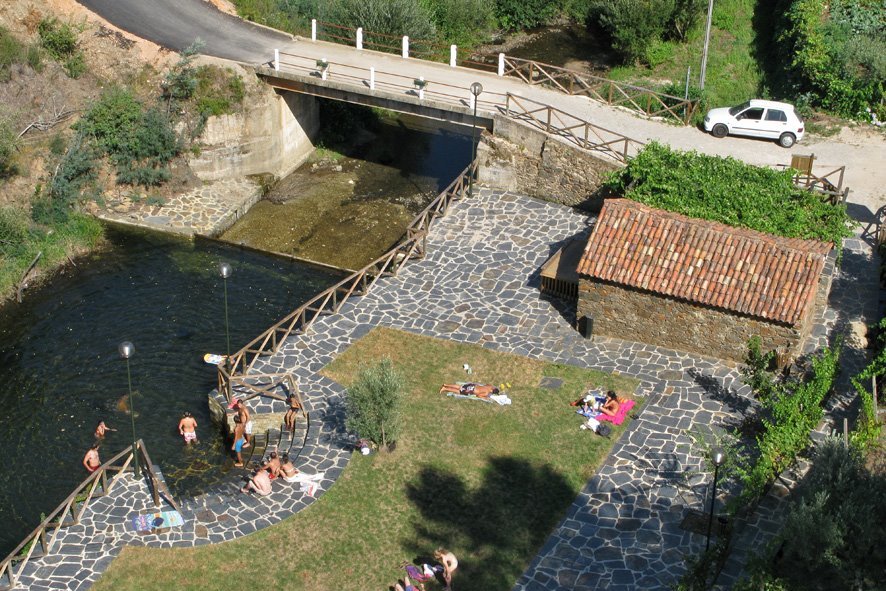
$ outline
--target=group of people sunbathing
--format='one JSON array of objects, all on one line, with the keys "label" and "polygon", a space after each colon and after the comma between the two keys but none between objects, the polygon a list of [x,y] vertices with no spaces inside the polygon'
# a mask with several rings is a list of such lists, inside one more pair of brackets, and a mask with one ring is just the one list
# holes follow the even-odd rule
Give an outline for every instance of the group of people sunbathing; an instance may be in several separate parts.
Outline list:
[{"label": "group of people sunbathing", "polygon": [[267,459],[262,460],[261,464],[253,472],[247,479],[247,483],[240,491],[245,493],[251,490],[262,496],[270,495],[272,481],[278,478],[290,483],[295,481],[299,472],[290,459],[288,454],[283,454],[280,458],[276,452],[271,452]]},{"label": "group of people sunbathing", "polygon": [[421,567],[406,563],[402,565],[406,570],[406,575],[392,587],[393,591],[425,591],[424,582],[437,578],[443,585],[445,591],[452,591],[452,575],[458,566],[458,561],[453,553],[443,548],[439,548],[433,554],[434,560],[438,563],[433,566],[424,563]]}]

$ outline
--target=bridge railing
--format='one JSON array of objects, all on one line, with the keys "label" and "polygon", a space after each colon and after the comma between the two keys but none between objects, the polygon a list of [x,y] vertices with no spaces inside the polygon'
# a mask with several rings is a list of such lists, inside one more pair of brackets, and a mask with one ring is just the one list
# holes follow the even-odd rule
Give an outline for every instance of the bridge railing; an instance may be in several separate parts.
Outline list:
[{"label": "bridge railing", "polygon": [[[437,101],[469,108],[473,106],[473,97],[468,87],[463,87],[431,79],[424,80],[426,86],[420,91],[416,86],[414,77],[401,74],[330,61],[325,61],[326,79],[356,85],[365,88],[385,90]],[[276,55],[275,67],[282,71],[291,71],[311,76],[322,76],[323,72],[316,58],[282,51],[278,51]],[[506,94],[484,90],[477,102],[478,108],[491,110],[505,105]]]},{"label": "bridge railing", "polygon": [[535,61],[503,56],[504,66],[503,75],[516,77],[531,85],[539,85],[555,89],[566,94],[587,96],[610,105],[624,107],[641,112],[647,115],[680,121],[685,124],[689,122],[699,105],[698,100],[686,99],[637,86],[625,84],[608,79]]},{"label": "bridge railing", "polygon": [[[47,556],[58,540],[59,534],[62,528],[78,524],[93,500],[110,494],[122,473],[127,470],[134,458],[133,446],[131,445],[100,466],[75,488],[73,492],[52,511],[42,521],[0,564],[0,587],[7,589],[15,588],[21,575],[31,560]],[[136,453],[142,454],[145,468],[144,473],[150,480],[154,504],[160,506],[160,491],[166,489],[152,469],[152,464],[143,440],[138,440]],[[164,496],[171,505],[178,510],[178,506],[167,490]]]},{"label": "bridge railing", "polygon": [[[276,323],[230,357],[227,364],[218,365],[218,387],[230,403],[236,386],[248,382],[243,377],[250,373],[260,357],[275,354],[291,334],[305,334],[318,318],[339,312],[352,296],[366,295],[383,276],[394,276],[411,259],[423,257],[426,252],[427,233],[434,219],[446,213],[452,201],[463,198],[471,177],[476,175],[477,166],[475,162],[470,165],[420,213],[413,220],[409,225],[404,239],[382,256],[319,294]],[[262,374],[252,374],[257,377]]]},{"label": "bridge railing", "polygon": [[526,98],[509,94],[503,112],[506,116],[521,121],[586,150],[600,153],[622,163],[626,163],[644,147],[644,143],[591,123],[554,107]]}]

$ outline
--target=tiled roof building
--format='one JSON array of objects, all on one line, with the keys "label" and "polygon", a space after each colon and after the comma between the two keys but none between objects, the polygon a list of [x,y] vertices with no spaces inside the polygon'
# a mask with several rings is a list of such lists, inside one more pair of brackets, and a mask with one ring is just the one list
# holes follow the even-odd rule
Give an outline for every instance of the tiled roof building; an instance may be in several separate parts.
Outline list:
[{"label": "tiled roof building", "polygon": [[742,359],[747,339],[758,334],[767,346],[794,351],[808,334],[812,312],[825,303],[830,276],[822,277],[832,245],[817,241],[785,238],[655,209],[627,199],[607,199],[579,262],[579,314],[593,318],[595,332],[733,359]]}]

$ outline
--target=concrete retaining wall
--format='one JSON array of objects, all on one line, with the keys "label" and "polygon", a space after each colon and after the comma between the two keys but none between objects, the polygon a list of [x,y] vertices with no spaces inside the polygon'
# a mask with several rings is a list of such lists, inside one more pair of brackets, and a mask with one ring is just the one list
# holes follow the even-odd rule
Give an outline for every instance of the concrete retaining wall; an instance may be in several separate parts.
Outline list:
[{"label": "concrete retaining wall", "polygon": [[266,87],[260,94],[260,99],[250,106],[245,114],[235,114],[209,118],[200,139],[203,146],[200,154],[189,161],[190,167],[201,180],[211,181],[263,174],[272,174],[276,179],[287,175],[303,163],[314,149],[313,141],[319,129],[318,103],[313,97],[289,92],[278,93]]}]

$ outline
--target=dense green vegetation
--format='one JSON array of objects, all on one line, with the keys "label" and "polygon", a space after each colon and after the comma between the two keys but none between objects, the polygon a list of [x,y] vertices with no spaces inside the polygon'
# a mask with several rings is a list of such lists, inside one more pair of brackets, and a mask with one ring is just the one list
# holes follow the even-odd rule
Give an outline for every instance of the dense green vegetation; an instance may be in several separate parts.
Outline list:
[{"label": "dense green vegetation", "polygon": [[369,439],[381,448],[386,448],[388,444],[397,441],[402,429],[402,411],[405,386],[403,375],[393,366],[391,360],[386,358],[373,365],[363,368],[348,391],[346,402],[347,413],[346,426],[348,430]]},{"label": "dense green vegetation", "polygon": [[793,184],[791,170],[782,171],[749,165],[735,159],[674,150],[654,142],[644,148],[624,169],[614,172],[607,183],[608,190],[648,205],[689,216],[793,238],[819,239],[840,246],[842,238],[850,235],[850,220],[843,205],[831,205],[814,193],[796,188]]},{"label": "dense green vegetation", "polygon": [[[403,427],[394,452],[354,456],[333,486],[310,506],[278,524],[232,542],[191,549],[166,550],[130,547],[124,550],[95,585],[95,590],[182,590],[182,581],[208,581],[224,572],[224,588],[277,589],[304,591],[353,588],[383,590],[404,574],[399,564],[444,545],[460,558],[453,587],[462,591],[510,590],[628,424],[615,426],[610,440],[578,429],[579,421],[569,403],[595,385],[629,397],[638,385],[635,380],[567,365],[553,364],[470,345],[377,328],[350,346],[323,373],[342,385],[353,385],[362,368],[386,357],[404,378],[407,403],[402,404]],[[492,383],[509,382],[510,407],[451,398],[439,393],[440,384],[458,379],[465,361],[471,361],[476,379]],[[286,560],[248,560],[244,556],[269,557],[268,548],[285,548]],[[554,391],[538,386],[543,376],[556,376],[565,382]]]},{"label": "dense green vegetation", "polygon": [[857,425],[852,436],[853,444],[863,451],[877,445],[882,435],[882,428],[875,411],[874,396],[872,380],[876,379],[881,386],[878,392],[878,402],[882,403],[882,393],[884,378],[886,374],[886,317],[883,317],[876,327],[876,333],[873,359],[858,375],[852,378],[852,383],[861,398],[861,410]]},{"label": "dense green vegetation", "polygon": [[736,591],[824,591],[843,588],[866,590],[882,589],[886,558],[879,550],[886,542],[886,530],[881,526],[886,520],[886,477],[882,474],[875,474],[865,467],[861,453],[853,447],[845,447],[840,439],[832,438],[816,447],[812,466],[800,486],[798,498],[793,503],[782,531],[752,567],[750,577],[735,587]]},{"label": "dense green vegetation", "polygon": [[778,0],[773,5],[775,60],[781,68],[772,72],[773,84],[784,94],[800,97],[802,102],[851,118],[869,118],[867,110],[875,110],[881,119],[886,118],[884,87],[886,83],[886,4],[879,0]]},{"label": "dense green vegetation", "polygon": [[67,74],[72,78],[78,78],[86,72],[85,58],[78,46],[77,37],[78,33],[74,27],[68,23],[64,23],[53,17],[42,20],[37,27],[41,45],[52,58],[62,64]]}]

